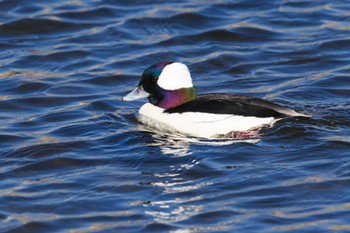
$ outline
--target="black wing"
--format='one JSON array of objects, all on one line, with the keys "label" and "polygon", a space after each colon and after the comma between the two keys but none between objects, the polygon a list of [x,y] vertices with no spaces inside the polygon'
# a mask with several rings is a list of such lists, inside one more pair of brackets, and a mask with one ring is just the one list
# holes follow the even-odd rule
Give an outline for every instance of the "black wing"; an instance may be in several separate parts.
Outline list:
[{"label": "black wing", "polygon": [[270,102],[259,98],[244,95],[232,94],[203,94],[197,96],[197,98],[191,101],[179,106],[172,108],[166,109],[165,112],[170,113],[196,112],[200,112],[220,114],[227,114],[248,116],[263,117],[271,117],[280,118],[286,116],[302,116],[302,115],[286,107],[276,104]]}]

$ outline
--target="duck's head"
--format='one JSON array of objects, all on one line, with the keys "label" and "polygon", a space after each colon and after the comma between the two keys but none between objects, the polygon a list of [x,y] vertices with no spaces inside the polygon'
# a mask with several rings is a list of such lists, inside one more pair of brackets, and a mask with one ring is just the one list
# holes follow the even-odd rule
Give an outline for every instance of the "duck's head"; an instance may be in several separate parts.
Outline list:
[{"label": "duck's head", "polygon": [[187,66],[181,63],[173,62],[161,62],[148,67],[142,74],[140,83],[138,84],[137,88],[122,98],[123,101],[130,101],[148,97],[150,103],[165,109],[175,107],[194,99],[196,96],[195,88],[193,86],[191,76]]}]

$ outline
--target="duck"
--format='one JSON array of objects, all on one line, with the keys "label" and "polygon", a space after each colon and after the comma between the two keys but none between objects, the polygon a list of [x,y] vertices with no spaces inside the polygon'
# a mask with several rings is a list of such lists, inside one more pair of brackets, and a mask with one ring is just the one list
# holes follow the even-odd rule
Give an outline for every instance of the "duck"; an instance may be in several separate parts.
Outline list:
[{"label": "duck", "polygon": [[154,64],[145,69],[141,76],[141,79],[136,88],[122,98],[122,101],[131,101],[148,98],[148,102],[141,106],[138,112],[137,118],[141,123],[162,131],[175,132],[190,136],[204,138],[218,138],[249,137],[256,134],[261,128],[272,126],[277,121],[286,117],[307,117],[307,115],[297,112],[287,107],[256,97],[241,94],[221,93],[215,93],[197,94],[192,82],[191,74],[187,66],[184,63],[168,61]]}]

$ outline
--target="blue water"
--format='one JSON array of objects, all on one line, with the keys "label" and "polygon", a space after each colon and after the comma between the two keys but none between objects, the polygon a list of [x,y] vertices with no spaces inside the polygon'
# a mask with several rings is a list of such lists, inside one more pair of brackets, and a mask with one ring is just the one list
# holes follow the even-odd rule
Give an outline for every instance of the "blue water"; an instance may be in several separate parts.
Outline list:
[{"label": "blue water", "polygon": [[[79,0],[47,1],[1,0],[0,8],[0,232],[252,232],[350,232],[350,1],[344,0],[275,0],[267,1],[253,0],[175,1],[145,1]],[[201,140],[152,131],[139,123],[134,116],[144,101],[122,102],[120,98],[135,87],[143,70],[151,64],[169,60],[182,62],[189,65],[198,93],[215,92],[241,93],[264,98],[314,116],[309,119],[298,118],[284,119],[271,128],[265,129],[259,140]]]}]

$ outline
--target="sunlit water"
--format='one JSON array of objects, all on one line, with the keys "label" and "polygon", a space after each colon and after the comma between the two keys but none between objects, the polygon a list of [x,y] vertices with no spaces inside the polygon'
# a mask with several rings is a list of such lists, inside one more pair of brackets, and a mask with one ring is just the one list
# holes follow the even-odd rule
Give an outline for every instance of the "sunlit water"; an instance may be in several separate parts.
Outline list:
[{"label": "sunlit water", "polygon": [[[25,1],[2,0],[0,6],[0,232],[257,232],[350,232],[350,118],[350,1],[344,0],[333,1],[281,0],[223,1],[115,1],[101,0],[79,1]],[[281,120],[272,128],[264,129],[260,138],[252,140],[202,140],[153,131],[139,124],[134,115],[144,102],[121,102],[120,98],[136,85],[143,70],[153,63],[171,60],[188,64],[199,93],[214,92],[242,93],[264,98],[308,114],[313,114],[313,118],[294,118]]]}]

